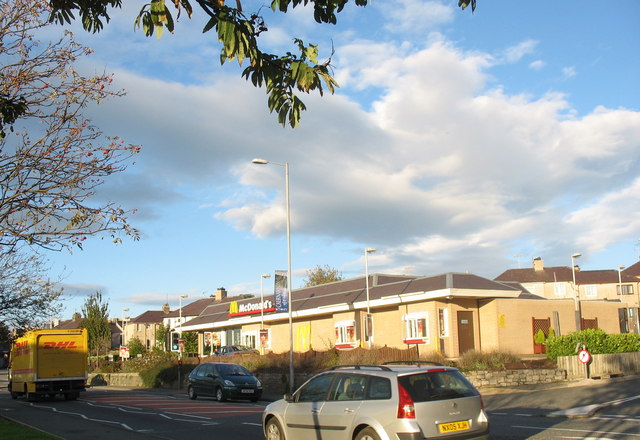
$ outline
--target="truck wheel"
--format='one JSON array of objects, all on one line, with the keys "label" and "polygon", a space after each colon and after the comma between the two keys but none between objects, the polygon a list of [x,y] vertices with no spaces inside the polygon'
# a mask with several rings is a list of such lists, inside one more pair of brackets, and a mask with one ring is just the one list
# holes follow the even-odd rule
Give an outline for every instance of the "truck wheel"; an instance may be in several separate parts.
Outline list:
[{"label": "truck wheel", "polygon": [[79,396],[79,393],[77,392],[73,392],[69,393],[65,393],[64,396],[65,400],[77,400]]},{"label": "truck wheel", "polygon": [[37,396],[35,393],[31,393],[27,391],[26,394],[26,400],[29,402],[33,402],[37,400]]},{"label": "truck wheel", "polygon": [[19,394],[14,392],[11,392],[11,398],[15,400],[16,399],[18,398]]}]

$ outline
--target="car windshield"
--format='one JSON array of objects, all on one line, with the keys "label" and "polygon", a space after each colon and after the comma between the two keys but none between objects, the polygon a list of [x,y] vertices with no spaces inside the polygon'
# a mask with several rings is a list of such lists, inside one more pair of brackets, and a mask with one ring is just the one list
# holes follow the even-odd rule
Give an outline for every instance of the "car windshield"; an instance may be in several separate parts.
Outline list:
[{"label": "car windshield", "polygon": [[465,377],[458,370],[437,370],[439,371],[428,372],[398,377],[399,382],[409,393],[414,402],[423,402],[473,396],[479,395],[477,391]]},{"label": "car windshield", "polygon": [[251,376],[251,373],[243,367],[239,365],[231,364],[220,364],[217,368],[222,376]]}]

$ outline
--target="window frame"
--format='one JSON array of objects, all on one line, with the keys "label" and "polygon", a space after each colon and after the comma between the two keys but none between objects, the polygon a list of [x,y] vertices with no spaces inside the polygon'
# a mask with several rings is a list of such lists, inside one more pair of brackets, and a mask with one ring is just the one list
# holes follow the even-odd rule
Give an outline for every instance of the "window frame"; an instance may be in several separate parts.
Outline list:
[{"label": "window frame", "polygon": [[356,323],[355,319],[353,320],[344,320],[338,321],[334,323],[335,335],[335,347],[339,349],[343,349],[354,348],[358,346],[360,342],[357,336],[357,330]]},{"label": "window frame", "polygon": [[[403,342],[406,344],[429,344],[430,339],[429,324],[429,316],[428,312],[416,312],[414,313],[410,313],[403,315],[402,319],[404,322],[404,335]],[[420,321],[424,321],[422,325],[420,325]],[[422,332],[419,331],[422,327]]]}]

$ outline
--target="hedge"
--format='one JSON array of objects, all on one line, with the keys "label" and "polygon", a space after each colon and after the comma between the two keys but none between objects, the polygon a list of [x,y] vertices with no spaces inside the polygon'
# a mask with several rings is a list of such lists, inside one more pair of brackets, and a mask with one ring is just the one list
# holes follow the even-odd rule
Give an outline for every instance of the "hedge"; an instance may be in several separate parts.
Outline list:
[{"label": "hedge", "polygon": [[572,356],[576,354],[576,349],[583,346],[593,354],[623,353],[630,352],[640,352],[640,340],[637,334],[608,334],[601,330],[588,329],[561,336],[554,336],[550,337],[545,341],[547,357],[552,360],[556,360],[558,356]]}]

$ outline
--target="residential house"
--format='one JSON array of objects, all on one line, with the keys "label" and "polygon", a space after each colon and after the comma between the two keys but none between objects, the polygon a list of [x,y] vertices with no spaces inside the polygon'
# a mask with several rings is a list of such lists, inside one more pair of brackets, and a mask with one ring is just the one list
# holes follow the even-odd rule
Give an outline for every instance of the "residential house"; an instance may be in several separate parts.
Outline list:
[{"label": "residential house", "polygon": [[163,324],[164,317],[169,313],[168,306],[167,306],[161,310],[149,310],[134,318],[127,322],[124,328],[124,341],[125,345],[128,345],[132,339],[136,338],[140,340],[146,348],[147,350],[151,350],[157,345],[156,336],[157,332]]},{"label": "residential house", "polygon": [[[640,277],[632,276],[634,266],[630,267],[631,271],[622,271],[622,269],[582,271],[577,265],[574,269],[565,266],[555,267],[545,267],[542,258],[534,258],[532,267],[523,269],[510,269],[497,276],[494,281],[505,282],[518,282],[528,291],[533,294],[548,299],[573,299],[576,311],[584,307],[586,302],[595,301],[609,301],[619,303],[618,309],[620,325],[620,332],[630,332],[640,333],[637,316],[640,305]],[[582,322],[582,328],[598,326],[594,323]],[[640,265],[637,270],[640,274]]]}]

